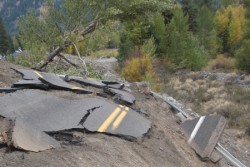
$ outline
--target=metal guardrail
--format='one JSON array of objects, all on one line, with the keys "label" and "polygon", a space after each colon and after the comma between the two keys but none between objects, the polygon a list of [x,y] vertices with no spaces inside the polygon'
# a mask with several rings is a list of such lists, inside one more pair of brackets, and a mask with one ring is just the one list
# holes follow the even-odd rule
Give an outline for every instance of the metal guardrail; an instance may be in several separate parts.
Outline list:
[{"label": "metal guardrail", "polygon": [[[234,165],[237,167],[248,167],[245,165],[236,158],[230,153],[219,143],[217,143],[215,147],[215,149],[229,161]],[[183,114],[183,116],[187,118],[189,117],[188,113],[187,113],[181,109],[173,103],[172,103],[168,100],[159,94],[155,92],[151,91],[152,94],[157,97],[162,99],[163,100],[172,107],[176,110],[182,114]]]},{"label": "metal guardrail", "polygon": [[246,166],[231,154],[219,143],[218,142],[215,148],[215,149],[227,159],[234,165],[238,167],[246,167]]}]

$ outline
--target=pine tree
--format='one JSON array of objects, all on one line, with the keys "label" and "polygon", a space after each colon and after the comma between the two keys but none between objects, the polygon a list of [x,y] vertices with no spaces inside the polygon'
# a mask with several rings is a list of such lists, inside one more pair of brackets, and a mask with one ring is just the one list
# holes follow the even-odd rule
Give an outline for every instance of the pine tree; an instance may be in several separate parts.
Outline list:
[{"label": "pine tree", "polygon": [[166,26],[164,22],[164,18],[160,13],[156,13],[158,14],[153,15],[151,19],[151,24],[152,24],[150,29],[151,31],[151,33],[155,40],[156,48],[156,53],[157,55],[161,55],[166,53]]},{"label": "pine tree", "polygon": [[202,46],[208,51],[210,55],[214,55],[217,51],[218,49],[217,38],[217,34],[215,30],[214,29],[214,15],[212,11],[206,6],[202,6],[199,11],[199,13],[197,19],[197,32],[196,34],[199,40],[201,46]]},{"label": "pine tree", "polygon": [[4,24],[2,19],[0,16],[0,54],[6,56],[7,52],[8,51],[10,47],[9,38],[7,32],[6,32]]},{"label": "pine tree", "polygon": [[200,69],[206,64],[208,57],[208,56],[205,50],[199,46],[199,42],[198,41],[193,34],[189,31],[188,18],[187,16],[184,16],[184,14],[178,5],[177,8],[173,10],[174,15],[171,21],[167,26],[167,40],[168,44],[167,49],[167,53],[168,57],[171,61],[173,63],[177,65],[177,67],[184,68],[190,68],[195,70]]}]

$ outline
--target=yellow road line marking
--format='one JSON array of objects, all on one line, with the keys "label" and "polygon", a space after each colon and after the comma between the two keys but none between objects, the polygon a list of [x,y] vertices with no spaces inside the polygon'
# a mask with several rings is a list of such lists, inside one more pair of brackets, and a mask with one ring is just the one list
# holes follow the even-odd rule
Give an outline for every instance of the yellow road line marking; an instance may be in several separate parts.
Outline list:
[{"label": "yellow road line marking", "polygon": [[116,117],[120,112],[121,110],[121,108],[116,108],[112,113],[103,123],[99,128],[97,131],[100,132],[105,132],[105,131],[111,123]]},{"label": "yellow road line marking", "polygon": [[43,77],[39,72],[35,71],[34,71],[40,78],[44,78]]},{"label": "yellow road line marking", "polygon": [[113,124],[112,126],[112,130],[113,130],[117,129],[127,114],[127,112],[129,109],[130,108],[126,107],[124,112],[123,110],[121,114],[120,112],[120,114]]},{"label": "yellow road line marking", "polygon": [[82,89],[82,88],[74,86],[70,88],[74,90],[77,89]]}]

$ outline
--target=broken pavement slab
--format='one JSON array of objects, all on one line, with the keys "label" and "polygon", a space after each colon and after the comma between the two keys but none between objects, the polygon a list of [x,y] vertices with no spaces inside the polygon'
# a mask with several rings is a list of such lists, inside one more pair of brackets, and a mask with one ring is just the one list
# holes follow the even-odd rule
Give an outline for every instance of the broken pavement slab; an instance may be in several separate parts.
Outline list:
[{"label": "broken pavement slab", "polygon": [[126,86],[124,84],[114,81],[102,81],[102,83],[104,83],[107,87],[115,89],[122,89]]},{"label": "broken pavement slab", "polygon": [[71,76],[65,76],[66,81],[72,81],[82,84],[86,86],[92,86],[98,88],[102,88],[106,86],[107,85],[102,83],[102,82],[92,78],[87,78],[85,79],[81,77]]},{"label": "broken pavement slab", "polygon": [[188,139],[188,143],[196,152],[202,159],[210,159],[213,151],[224,129],[226,124],[226,120],[224,117],[220,116],[204,116],[190,120],[186,120],[184,123],[180,124],[184,131],[184,133],[187,139]]},{"label": "broken pavement slab", "polygon": [[119,105],[106,105],[99,108],[97,108],[91,113],[83,124],[83,125],[88,131],[95,132],[105,133],[123,137],[126,138],[138,138],[143,137],[144,133],[145,135],[151,127],[151,122],[146,119],[133,110],[125,106]]},{"label": "broken pavement slab", "polygon": [[30,125],[25,122],[21,119],[16,119],[14,122],[14,126],[12,130],[13,131],[11,134],[11,140],[12,138],[11,144],[16,148],[28,151],[38,152],[54,148],[58,148],[60,147],[60,143],[50,136],[43,132],[38,130],[34,125]]},{"label": "broken pavement slab", "polygon": [[72,81],[82,84],[86,86],[90,86],[98,88],[102,88],[107,87],[117,89],[123,89],[125,85],[117,82],[109,81],[102,81],[92,78],[85,78],[74,76],[65,76],[65,80],[68,81]]},{"label": "broken pavement slab", "polygon": [[13,119],[20,119],[25,120],[26,123],[30,125],[34,125],[42,131],[51,132],[59,131],[64,130],[75,128],[81,128],[78,124],[82,117],[87,114],[87,109],[91,108],[96,106],[97,101],[93,100],[94,101],[88,100],[71,100],[49,95],[47,92],[44,92],[32,90],[23,90],[0,97],[0,108],[2,108],[0,111],[0,115],[6,118]]},{"label": "broken pavement slab", "polygon": [[49,88],[50,87],[46,84],[45,84],[38,80],[19,80],[19,81],[13,84],[12,87],[17,88],[25,88],[34,89],[38,88],[39,89],[48,90]]},{"label": "broken pavement slab", "polygon": [[35,72],[36,74],[42,82],[47,84],[51,87],[56,89],[69,90],[70,90],[77,93],[84,94],[90,94],[94,92],[78,87],[74,86],[70,84],[69,84],[60,78],[58,75],[50,73],[43,73],[36,71]]},{"label": "broken pavement slab", "polygon": [[114,97],[113,97],[115,101],[120,103],[123,104],[127,104],[131,105],[134,104],[135,100],[136,100],[134,96],[131,94],[122,90],[115,89],[111,88],[104,88],[104,92],[108,93],[109,94],[114,95]]},{"label": "broken pavement slab", "polygon": [[20,69],[12,68],[13,70],[21,74],[23,79],[26,80],[39,80],[39,76],[36,74],[34,70]]},{"label": "broken pavement slab", "polygon": [[[46,92],[31,90],[23,90],[0,97],[0,115],[9,119],[16,120],[15,128],[19,128],[18,125],[22,128],[23,138],[19,137],[15,138],[16,147],[28,150],[38,151],[41,147],[33,148],[28,148],[23,141],[17,141],[20,140],[27,140],[34,139],[45,132],[52,133],[68,130],[77,129],[85,129],[90,132],[98,132],[118,136],[129,140],[141,137],[148,132],[151,126],[151,122],[133,110],[125,106],[115,104],[101,98],[89,98],[91,97],[75,100],[65,99],[50,95]],[[44,141],[49,141],[41,144],[43,148],[48,149],[51,141],[44,137]],[[34,137],[29,133],[33,131],[32,127],[37,131]],[[24,139],[25,133],[27,133],[27,139]],[[34,141],[34,145],[41,141]],[[20,147],[22,143],[24,146]]]},{"label": "broken pavement slab", "polygon": [[[39,85],[35,81],[41,81],[45,84],[44,85],[48,85],[53,88],[66,90],[70,90],[76,93],[83,94],[89,94],[94,93],[90,91],[82,88],[71,85],[66,82],[59,77],[58,75],[50,73],[39,72],[34,70],[18,69],[13,68],[13,70],[14,70],[22,75],[24,80],[32,80],[30,81],[31,83],[33,79],[34,80],[34,84],[33,86],[32,84],[28,85],[26,83],[25,87],[28,86],[38,88],[43,85]],[[46,87],[40,87],[43,89]],[[20,85],[20,83],[16,84],[19,85]],[[23,83],[25,82],[23,81],[22,81]],[[27,81],[26,81],[27,83],[29,82]]]}]

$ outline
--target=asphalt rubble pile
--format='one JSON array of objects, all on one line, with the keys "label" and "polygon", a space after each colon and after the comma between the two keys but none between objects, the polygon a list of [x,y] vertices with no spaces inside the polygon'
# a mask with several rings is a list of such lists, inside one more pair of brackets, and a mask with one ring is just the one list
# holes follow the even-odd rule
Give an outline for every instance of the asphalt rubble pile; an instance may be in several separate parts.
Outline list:
[{"label": "asphalt rubble pile", "polygon": [[[11,85],[11,87],[0,88],[0,93],[4,93],[4,96],[0,96],[0,145],[6,145],[12,148],[27,151],[38,152],[62,147],[61,138],[69,144],[76,144],[80,143],[82,139],[74,136],[68,132],[75,130],[81,133],[101,133],[114,136],[131,141],[140,140],[148,133],[151,128],[151,121],[149,121],[146,114],[143,109],[133,109],[136,100],[128,87],[121,83],[115,81],[99,80],[91,78],[85,78],[74,76],[60,75],[32,70],[14,68],[13,70],[22,75],[22,79]],[[181,126],[187,139],[187,143],[192,147],[202,160],[211,160],[216,163],[222,158],[215,153],[214,149],[226,125],[226,121],[224,117],[220,116],[198,116],[187,110],[182,112],[185,108],[174,99],[169,97],[162,97],[153,92],[141,83],[136,83],[138,88],[143,87],[142,93],[149,94],[155,97],[161,98],[171,107],[176,111],[175,114],[181,118]],[[73,99],[63,98],[56,96],[52,93],[54,90],[65,91],[70,91],[77,94],[81,94],[81,99]]]},{"label": "asphalt rubble pile", "polygon": [[[120,137],[127,140],[133,141],[143,137],[151,129],[151,122],[144,116],[132,109],[132,107],[136,100],[134,96],[124,89],[125,85],[114,81],[103,81],[90,78],[86,78],[48,73],[24,69],[12,69],[21,74],[23,79],[15,83],[10,87],[0,89],[0,93],[5,93],[5,95],[0,97],[0,144],[4,144],[10,147],[27,151],[37,152],[61,147],[60,143],[57,139],[60,133],[72,130],[77,130],[83,133],[100,133]],[[62,98],[55,96],[50,93],[51,90],[71,91],[78,94],[82,94],[82,98],[78,100]],[[72,142],[77,142],[77,139],[68,137]]]}]

